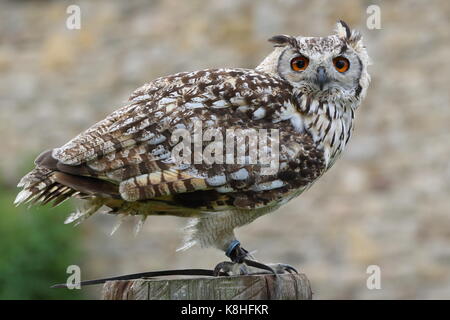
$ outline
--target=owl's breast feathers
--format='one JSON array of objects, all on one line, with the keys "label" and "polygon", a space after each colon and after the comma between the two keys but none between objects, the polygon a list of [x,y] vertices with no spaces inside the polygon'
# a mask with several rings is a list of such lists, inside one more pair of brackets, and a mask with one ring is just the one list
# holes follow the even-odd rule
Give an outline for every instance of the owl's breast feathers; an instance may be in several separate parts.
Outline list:
[{"label": "owl's breast feathers", "polygon": [[[138,214],[167,214],[183,216],[191,216],[203,212],[235,209],[250,210],[278,205],[298,194],[323,174],[327,166],[326,149],[320,144],[327,143],[333,145],[340,137],[319,134],[326,130],[332,132],[325,120],[328,116],[324,108],[325,119],[315,120],[311,110],[315,108],[319,110],[323,107],[294,96],[290,85],[279,78],[253,70],[241,69],[217,69],[178,74],[158,79],[136,90],[130,98],[129,103],[82,133],[63,146],[44,153],[35,160],[36,168],[24,177],[19,184],[23,189],[16,199],[17,203],[31,201],[58,204],[72,196],[90,199],[96,209],[105,204],[115,213]],[[233,163],[196,163],[180,165],[173,160],[172,151],[178,141],[173,141],[172,136],[177,129],[183,129],[193,134],[196,121],[201,122],[203,129],[216,128],[225,135],[225,130],[253,130],[267,129],[270,136],[271,129],[278,131],[279,141],[278,169],[268,174],[262,174],[263,164],[240,163],[235,151]],[[321,130],[315,130],[321,125],[317,122],[323,122]],[[251,146],[245,146],[247,153]]]}]

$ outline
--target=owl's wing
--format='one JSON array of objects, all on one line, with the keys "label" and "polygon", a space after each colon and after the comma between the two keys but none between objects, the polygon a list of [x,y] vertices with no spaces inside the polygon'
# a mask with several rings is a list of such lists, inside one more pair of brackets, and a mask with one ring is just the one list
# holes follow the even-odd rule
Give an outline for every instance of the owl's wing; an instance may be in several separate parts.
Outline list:
[{"label": "owl's wing", "polygon": [[[314,151],[312,140],[308,135],[296,133],[290,125],[280,131],[279,158],[284,162],[273,174],[261,175],[262,165],[237,162],[237,152],[231,164],[205,163],[178,164],[173,158],[172,150],[178,141],[172,141],[172,136],[177,129],[184,129],[190,134],[194,133],[196,121],[200,121],[205,129],[212,127],[226,129],[272,129],[277,130],[281,127],[271,121],[271,113],[276,112],[287,99],[289,92],[282,82],[269,76],[249,70],[237,69],[222,69],[183,73],[156,80],[136,90],[131,97],[129,103],[59,148],[43,153],[36,161],[37,168],[24,178],[21,183],[27,193],[18,196],[20,202],[33,198],[47,202],[54,200],[59,203],[69,196],[76,194],[121,198],[127,201],[137,201],[203,191],[201,198],[214,191],[214,201],[220,198],[230,206],[252,207],[257,195],[268,201],[281,192],[288,192],[315,179],[322,169],[321,154]],[[182,196],[170,201],[185,201]]]}]

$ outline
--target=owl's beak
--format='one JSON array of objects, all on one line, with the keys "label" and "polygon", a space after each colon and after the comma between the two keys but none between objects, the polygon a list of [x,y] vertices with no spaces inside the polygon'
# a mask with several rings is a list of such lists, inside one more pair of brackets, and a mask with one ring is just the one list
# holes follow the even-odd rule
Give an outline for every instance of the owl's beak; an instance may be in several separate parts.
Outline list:
[{"label": "owl's beak", "polygon": [[316,79],[318,86],[319,84],[320,90],[323,90],[324,84],[328,82],[329,80],[328,76],[327,75],[324,67],[319,67],[318,66],[317,71]]}]

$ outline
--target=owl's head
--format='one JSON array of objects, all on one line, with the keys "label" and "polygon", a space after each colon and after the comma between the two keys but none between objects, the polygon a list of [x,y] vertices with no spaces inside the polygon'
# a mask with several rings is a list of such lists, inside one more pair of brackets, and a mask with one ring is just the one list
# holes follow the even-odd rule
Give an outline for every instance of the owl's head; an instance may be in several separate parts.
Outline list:
[{"label": "owl's head", "polygon": [[274,74],[289,82],[293,87],[301,92],[313,95],[317,98],[332,99],[362,99],[365,95],[370,79],[367,69],[369,58],[363,43],[360,33],[354,30],[352,31],[344,21],[337,22],[336,34],[325,37],[295,37],[284,35],[275,36],[268,40],[275,44],[275,50],[256,68],[258,70]]}]

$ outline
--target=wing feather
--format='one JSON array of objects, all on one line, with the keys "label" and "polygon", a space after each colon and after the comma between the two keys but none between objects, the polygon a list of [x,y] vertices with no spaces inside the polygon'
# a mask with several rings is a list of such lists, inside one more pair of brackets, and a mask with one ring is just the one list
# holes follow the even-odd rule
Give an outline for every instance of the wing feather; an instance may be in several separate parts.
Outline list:
[{"label": "wing feather", "polygon": [[[37,168],[20,182],[26,188],[18,198],[18,203],[32,198],[45,202],[54,201],[58,203],[75,194],[112,198],[119,197],[128,202],[153,199],[164,199],[158,204],[171,210],[179,206],[189,206],[189,201],[208,210],[233,206],[241,208],[249,208],[266,205],[297,188],[307,185],[323,172],[323,155],[315,147],[309,134],[296,132],[294,126],[285,126],[280,132],[280,157],[285,163],[272,175],[261,175],[262,164],[240,163],[235,154],[233,164],[205,163],[180,166],[174,160],[171,153],[174,143],[170,140],[175,129],[182,128],[194,133],[194,120],[201,120],[206,128],[214,127],[224,129],[278,129],[281,125],[272,121],[271,117],[291,96],[290,88],[281,80],[252,70],[238,69],[220,69],[183,73],[158,79],[136,90],[132,95],[128,104],[114,112],[61,147],[47,153],[36,160]],[[183,194],[194,195],[186,198]]]}]

